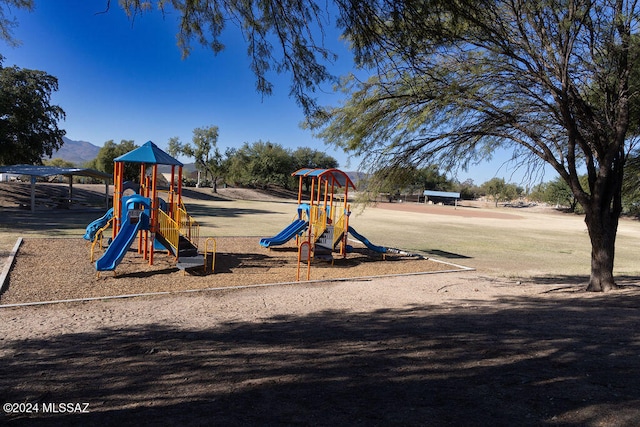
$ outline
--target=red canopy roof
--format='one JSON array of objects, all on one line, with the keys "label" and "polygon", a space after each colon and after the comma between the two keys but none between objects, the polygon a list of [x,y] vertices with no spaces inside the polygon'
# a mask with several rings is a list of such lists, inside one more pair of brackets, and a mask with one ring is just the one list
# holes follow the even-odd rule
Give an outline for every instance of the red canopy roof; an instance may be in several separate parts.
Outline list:
[{"label": "red canopy roof", "polygon": [[318,178],[322,180],[332,181],[337,184],[341,187],[350,187],[355,190],[355,186],[349,177],[346,173],[340,170],[335,168],[327,169],[319,169],[305,168],[297,171],[292,174],[292,176],[298,176]]}]

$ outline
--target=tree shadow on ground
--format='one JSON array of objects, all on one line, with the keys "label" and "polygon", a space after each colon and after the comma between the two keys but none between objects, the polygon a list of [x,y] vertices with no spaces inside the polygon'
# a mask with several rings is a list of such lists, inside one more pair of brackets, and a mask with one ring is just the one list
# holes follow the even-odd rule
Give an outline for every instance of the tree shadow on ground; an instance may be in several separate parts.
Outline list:
[{"label": "tree shadow on ground", "polygon": [[0,365],[0,399],[4,402],[89,402],[89,414],[43,414],[18,416],[0,415],[0,422],[9,425],[245,425],[526,425],[636,425],[640,420],[640,310],[640,294],[610,295],[585,298],[507,298],[500,301],[462,301],[459,307],[419,305],[365,312],[324,311],[302,316],[282,315],[255,322],[229,322],[202,329],[187,329],[165,324],[147,324],[82,333],[62,334],[46,339],[13,340],[5,336]]},{"label": "tree shadow on ground", "polygon": [[100,217],[105,213],[105,209],[77,210],[65,210],[61,209],[51,210],[37,211],[33,213],[27,210],[11,208],[0,208],[0,230],[6,229],[7,231],[25,233],[44,233],[45,229],[47,234],[53,237],[69,235],[69,231],[77,229],[82,230],[90,223],[94,220]]},{"label": "tree shadow on ground", "polygon": [[273,214],[278,212],[268,210],[248,208],[228,207],[216,207],[194,204],[187,205],[187,212],[197,220],[203,218],[209,218],[214,225],[215,223],[215,218],[238,218],[251,215],[256,215]]},{"label": "tree shadow on ground", "polygon": [[204,201],[217,201],[215,202],[224,201],[230,201],[230,199],[222,197],[219,194],[213,193],[213,191],[208,192],[196,191],[188,188],[182,187],[182,194],[183,198],[188,198],[193,200]]},{"label": "tree shadow on ground", "polygon": [[[546,275],[542,276],[536,276],[524,279],[528,283],[544,285],[552,285],[556,284],[560,286],[564,285],[569,286],[579,286],[583,285],[586,287],[589,282],[590,278],[588,275]],[[622,288],[634,288],[640,286],[640,276],[630,275],[615,275],[614,277],[617,284]]]}]

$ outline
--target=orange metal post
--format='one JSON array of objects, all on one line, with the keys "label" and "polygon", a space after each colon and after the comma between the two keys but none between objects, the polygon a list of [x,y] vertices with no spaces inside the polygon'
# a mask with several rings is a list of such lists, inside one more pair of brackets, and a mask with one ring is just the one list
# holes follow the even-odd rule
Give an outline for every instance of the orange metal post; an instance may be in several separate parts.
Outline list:
[{"label": "orange metal post", "polygon": [[304,177],[301,175],[300,175],[299,179],[299,183],[298,200],[298,204],[301,204],[302,198],[303,181]]},{"label": "orange metal post", "polygon": [[326,208],[328,200],[328,187],[329,181],[327,180],[325,180],[324,193],[324,204],[325,208]]},{"label": "orange metal post", "polygon": [[153,265],[154,246],[155,234],[158,230],[157,231],[158,225],[158,216],[157,211],[158,207],[157,196],[157,164],[154,164],[152,169],[151,198],[151,219],[150,223],[151,235],[150,241],[147,245],[150,247],[149,260],[149,265]]},{"label": "orange metal post", "polygon": [[309,242],[305,241],[300,244],[298,250],[298,260],[297,267],[296,280],[299,281],[300,279],[300,265],[303,260],[307,263],[307,281],[311,280],[310,279],[310,270],[311,250],[311,246]]},{"label": "orange metal post", "polygon": [[114,218],[113,225],[112,236],[114,239],[119,231],[121,222],[121,209],[123,190],[122,191],[123,181],[123,162],[114,162],[114,195],[113,206]]},{"label": "orange metal post", "polygon": [[180,205],[182,202],[182,193],[181,195],[182,189],[183,171],[183,167],[179,165],[178,172],[178,204]]},{"label": "orange metal post", "polygon": [[114,162],[113,185],[113,202],[112,206],[113,210],[113,219],[112,238],[114,238],[116,233],[117,224],[118,216],[117,210],[118,196],[117,197],[118,191],[118,166],[117,162]]},{"label": "orange metal post", "polygon": [[311,241],[311,237],[313,232],[313,225],[315,220],[313,213],[314,209],[313,208],[314,195],[315,187],[315,178],[312,178],[311,188],[310,195],[309,224],[308,231],[308,238],[309,242]]},{"label": "orange metal post", "polygon": [[348,203],[348,182],[345,186],[344,202],[343,207],[343,211],[345,216],[345,220],[344,233],[342,245],[343,258],[346,258],[347,255],[346,250],[347,242],[347,238],[349,226],[349,221],[350,215],[348,214],[350,210],[350,206]]}]

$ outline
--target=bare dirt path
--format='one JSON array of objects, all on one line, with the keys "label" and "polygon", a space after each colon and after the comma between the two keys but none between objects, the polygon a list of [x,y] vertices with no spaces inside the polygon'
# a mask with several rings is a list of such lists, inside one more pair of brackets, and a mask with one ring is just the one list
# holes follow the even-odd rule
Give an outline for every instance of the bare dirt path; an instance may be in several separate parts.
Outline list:
[{"label": "bare dirt path", "polygon": [[57,403],[87,403],[88,414],[0,414],[0,423],[11,425],[295,425],[590,425],[633,426],[640,421],[639,357],[640,292],[632,286],[614,296],[584,295],[578,286],[509,283],[481,277],[471,272],[349,282],[289,285],[123,300],[3,309],[0,330],[0,399],[4,402]]}]

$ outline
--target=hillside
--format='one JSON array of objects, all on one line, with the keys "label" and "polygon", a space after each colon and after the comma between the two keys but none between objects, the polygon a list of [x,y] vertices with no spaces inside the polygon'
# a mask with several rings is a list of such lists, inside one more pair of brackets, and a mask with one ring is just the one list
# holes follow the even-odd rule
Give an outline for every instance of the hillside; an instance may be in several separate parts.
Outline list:
[{"label": "hillside", "polygon": [[[86,141],[78,141],[72,140],[66,137],[63,137],[64,144],[60,149],[53,153],[51,159],[59,158],[72,163],[77,166],[81,166],[85,163],[92,160],[97,157],[100,147]],[[49,160],[47,157],[45,160]]]}]

